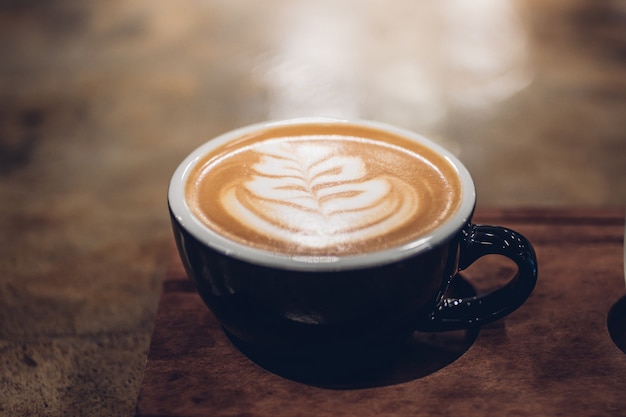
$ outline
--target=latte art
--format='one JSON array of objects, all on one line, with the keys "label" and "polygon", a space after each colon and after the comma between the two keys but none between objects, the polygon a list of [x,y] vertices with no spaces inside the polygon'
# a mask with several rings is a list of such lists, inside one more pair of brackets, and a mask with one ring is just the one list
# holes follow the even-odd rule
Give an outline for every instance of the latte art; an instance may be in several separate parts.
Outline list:
[{"label": "latte art", "polygon": [[363,128],[304,126],[268,129],[221,144],[199,160],[188,176],[185,191],[186,201],[191,211],[205,226],[224,237],[240,244],[274,253],[293,256],[332,257],[374,252],[412,242],[436,228],[457,210],[460,199],[460,182],[452,165],[437,153],[416,142],[382,132]]},{"label": "latte art", "polygon": [[246,226],[259,233],[283,241],[290,241],[297,245],[318,248],[371,239],[398,228],[414,215],[418,208],[418,197],[413,188],[400,179],[385,175],[369,178],[366,166],[361,157],[341,154],[341,146],[294,141],[270,141],[254,148],[261,161],[252,167],[252,178],[233,185],[225,189],[221,196],[220,203],[230,209],[230,213]]}]

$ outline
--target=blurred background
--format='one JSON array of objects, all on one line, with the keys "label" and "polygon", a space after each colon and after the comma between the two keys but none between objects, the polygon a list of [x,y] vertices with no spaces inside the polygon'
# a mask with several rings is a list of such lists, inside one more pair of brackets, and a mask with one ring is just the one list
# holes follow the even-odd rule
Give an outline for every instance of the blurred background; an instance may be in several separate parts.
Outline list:
[{"label": "blurred background", "polygon": [[133,414],[149,344],[162,279],[173,249],[165,198],[169,177],[182,158],[200,143],[227,130],[263,120],[315,115],[379,120],[423,133],[451,150],[466,164],[476,181],[479,207],[617,207],[626,205],[626,3],[619,0],[464,0],[425,1],[323,0],[309,1],[267,0],[110,0],[0,0],[0,415],[103,416]]}]

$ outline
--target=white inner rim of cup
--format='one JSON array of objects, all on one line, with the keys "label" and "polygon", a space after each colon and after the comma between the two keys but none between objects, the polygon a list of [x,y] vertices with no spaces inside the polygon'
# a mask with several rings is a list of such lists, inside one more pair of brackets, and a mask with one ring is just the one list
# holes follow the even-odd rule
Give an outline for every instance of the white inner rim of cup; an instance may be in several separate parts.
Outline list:
[{"label": "white inner rim of cup", "polygon": [[[476,199],[474,184],[468,171],[458,159],[443,147],[413,132],[378,122],[358,120],[354,121],[320,118],[304,118],[261,123],[248,126],[222,134],[198,147],[185,158],[175,171],[171,179],[168,192],[168,200],[169,206],[177,222],[188,232],[198,240],[217,251],[231,257],[254,264],[296,271],[333,271],[365,268],[392,263],[424,252],[448,240],[459,231],[468,221],[473,211]],[[185,196],[185,184],[190,171],[204,155],[223,144],[251,132],[273,126],[292,124],[314,124],[316,123],[338,123],[382,129],[407,138],[424,145],[442,155],[452,164],[461,181],[461,201],[458,209],[452,216],[433,231],[419,238],[400,246],[375,252],[368,252],[363,254],[340,256],[293,256],[274,253],[246,246],[228,239],[209,228],[193,215],[187,204]]]}]

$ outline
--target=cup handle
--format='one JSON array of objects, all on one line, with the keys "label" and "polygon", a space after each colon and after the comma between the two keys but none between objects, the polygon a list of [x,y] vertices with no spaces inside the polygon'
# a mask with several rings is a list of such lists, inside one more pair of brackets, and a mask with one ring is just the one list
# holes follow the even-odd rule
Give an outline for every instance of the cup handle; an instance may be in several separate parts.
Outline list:
[{"label": "cup handle", "polygon": [[514,261],[518,268],[516,275],[504,286],[487,294],[464,298],[443,298],[426,324],[424,331],[440,331],[465,329],[482,325],[499,319],[511,313],[523,304],[531,294],[535,286],[538,272],[536,255],[532,246],[526,238],[517,232],[503,227],[471,224],[463,232],[460,249],[459,266],[459,271],[465,269],[480,258],[490,254],[502,255]]}]

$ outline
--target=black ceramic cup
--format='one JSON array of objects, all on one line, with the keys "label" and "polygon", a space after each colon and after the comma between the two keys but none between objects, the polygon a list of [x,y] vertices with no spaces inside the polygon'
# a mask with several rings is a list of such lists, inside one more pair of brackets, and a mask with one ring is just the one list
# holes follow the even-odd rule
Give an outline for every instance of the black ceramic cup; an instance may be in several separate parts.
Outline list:
[{"label": "black ceramic cup", "polygon": [[[289,358],[359,358],[382,352],[404,340],[415,331],[442,331],[472,328],[502,318],[520,307],[531,294],[537,280],[537,261],[531,244],[519,233],[503,227],[473,224],[471,219],[476,201],[474,184],[467,170],[454,155],[432,142],[412,132],[379,123],[364,121],[304,120],[277,123],[340,125],[348,124],[390,132],[421,144],[438,153],[452,164],[462,185],[456,212],[435,230],[408,243],[376,252],[316,259],[276,254],[237,243],[209,228],[192,213],[185,197],[185,187],[190,172],[202,157],[217,147],[237,140],[277,122],[251,126],[227,133],[209,141],[194,151],[182,162],[171,179],[168,200],[175,240],[187,273],[203,300],[237,346],[266,355]],[[514,261],[518,269],[516,276],[491,293],[465,298],[446,298],[444,294],[459,272],[481,257],[490,254],[502,255]]]}]

